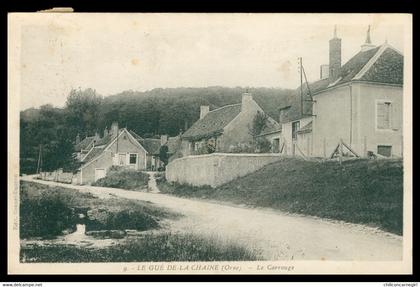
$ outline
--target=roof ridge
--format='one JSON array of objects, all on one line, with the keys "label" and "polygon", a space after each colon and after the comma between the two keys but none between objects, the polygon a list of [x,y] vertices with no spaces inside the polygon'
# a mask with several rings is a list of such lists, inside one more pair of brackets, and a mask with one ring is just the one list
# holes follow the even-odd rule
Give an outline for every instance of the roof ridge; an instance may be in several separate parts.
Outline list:
[{"label": "roof ridge", "polygon": [[221,109],[224,108],[233,106],[242,105],[242,103],[235,103],[237,104],[232,104],[226,105],[210,111],[207,113],[210,113]]},{"label": "roof ridge", "polygon": [[363,77],[364,75],[373,65],[379,58],[388,47],[388,43],[387,45],[386,43],[377,47],[379,48],[376,52],[367,62],[360,70],[351,80],[357,80]]}]

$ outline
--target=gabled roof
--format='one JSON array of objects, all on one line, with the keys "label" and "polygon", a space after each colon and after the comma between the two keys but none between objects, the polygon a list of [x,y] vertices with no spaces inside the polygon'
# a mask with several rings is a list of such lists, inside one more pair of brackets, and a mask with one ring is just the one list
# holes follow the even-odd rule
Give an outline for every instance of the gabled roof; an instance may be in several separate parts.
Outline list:
[{"label": "gabled roof", "polygon": [[161,143],[160,139],[145,138],[141,143],[148,153],[155,155],[159,154],[161,145]]},{"label": "gabled roof", "polygon": [[106,136],[102,138],[97,141],[96,141],[95,145],[97,146],[101,146],[109,144],[111,141],[111,140],[115,138],[116,137],[111,134],[111,133]]},{"label": "gabled roof", "polygon": [[259,135],[260,136],[269,134],[282,131],[281,130],[281,125],[274,120],[270,118],[267,119],[266,125]]},{"label": "gabled roof", "polygon": [[105,147],[93,147],[86,156],[83,160],[84,163],[87,163],[99,155],[104,151]]},{"label": "gabled roof", "polygon": [[92,142],[93,142],[94,138],[94,136],[90,136],[92,137],[87,137],[80,142],[80,143],[75,145],[75,151],[77,152],[81,152],[79,151],[83,150],[87,149]]},{"label": "gabled roof", "polygon": [[240,113],[242,104],[234,104],[222,107],[209,112],[204,118],[200,119],[191,126],[181,137],[184,139],[195,140],[199,140],[203,138],[210,137],[222,133],[225,126],[226,126]]},{"label": "gabled roof", "polygon": [[143,138],[133,131],[131,130],[129,130],[129,132],[137,141],[142,142],[140,141],[145,140]]},{"label": "gabled roof", "polygon": [[[100,157],[115,141],[117,137],[113,137],[112,134],[109,134],[103,138],[96,143],[98,146],[93,147],[86,156],[83,160],[84,165],[81,167],[85,166],[91,162],[95,159]],[[127,133],[129,137],[144,150],[148,152],[141,143],[137,140],[135,136],[125,128],[124,128],[118,131],[118,137],[122,135],[125,131]],[[101,145],[98,144],[100,143]]]},{"label": "gabled roof", "polygon": [[[402,85],[403,83],[403,55],[388,44],[383,45],[364,51],[360,51],[342,66],[339,71],[337,76],[337,80],[331,83],[329,79],[323,79],[309,84],[310,93],[314,95],[328,89],[353,81],[361,81]],[[312,102],[310,101],[309,91],[305,82],[302,87],[303,95],[303,111],[304,115],[302,117],[302,112],[300,94],[300,87],[297,88],[289,104],[290,107],[285,112],[284,122],[288,122],[300,119],[308,116],[312,114]]]}]

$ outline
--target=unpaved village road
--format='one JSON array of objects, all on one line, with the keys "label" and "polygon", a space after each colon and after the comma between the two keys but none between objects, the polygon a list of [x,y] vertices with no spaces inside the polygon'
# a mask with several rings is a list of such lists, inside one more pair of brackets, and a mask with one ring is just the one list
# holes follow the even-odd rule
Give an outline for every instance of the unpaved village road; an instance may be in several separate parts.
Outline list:
[{"label": "unpaved village road", "polygon": [[263,257],[269,260],[381,260],[402,260],[402,237],[358,225],[327,221],[310,217],[291,215],[268,209],[256,209],[237,207],[198,200],[180,198],[163,194],[146,192],[137,192],[119,189],[88,186],[80,186],[42,181],[27,178],[23,179],[55,186],[62,186],[76,189],[82,192],[89,192],[98,196],[107,197],[112,195],[130,199],[148,201],[156,205],[168,208],[183,214],[182,218],[171,222],[170,227],[173,231],[190,232],[208,236],[214,236],[223,240],[229,240],[256,250],[260,250]]}]

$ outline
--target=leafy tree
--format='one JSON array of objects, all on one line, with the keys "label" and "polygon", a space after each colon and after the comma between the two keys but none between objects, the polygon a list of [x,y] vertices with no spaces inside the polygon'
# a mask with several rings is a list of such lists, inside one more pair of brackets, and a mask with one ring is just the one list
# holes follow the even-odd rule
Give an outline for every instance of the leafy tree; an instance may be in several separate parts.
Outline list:
[{"label": "leafy tree", "polygon": [[263,131],[265,127],[267,127],[268,116],[264,113],[259,111],[257,111],[257,113],[254,117],[250,127],[249,128],[249,132],[252,136],[254,139]]},{"label": "leafy tree", "polygon": [[160,147],[159,156],[160,160],[165,164],[165,167],[168,163],[169,157],[168,150],[168,146],[166,145],[164,145]]}]

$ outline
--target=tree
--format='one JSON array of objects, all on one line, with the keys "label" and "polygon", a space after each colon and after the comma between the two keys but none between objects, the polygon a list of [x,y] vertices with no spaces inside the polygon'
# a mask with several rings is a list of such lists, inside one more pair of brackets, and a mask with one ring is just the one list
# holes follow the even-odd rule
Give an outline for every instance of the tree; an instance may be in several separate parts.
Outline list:
[{"label": "tree", "polygon": [[98,127],[99,119],[99,114],[100,108],[103,98],[97,94],[95,90],[89,88],[84,90],[79,89],[77,90],[73,89],[71,90],[66,102],[66,123],[69,129],[68,133],[69,132],[74,138],[78,132],[85,136],[96,132]]},{"label": "tree", "polygon": [[249,132],[255,140],[258,135],[263,131],[265,127],[267,127],[268,116],[264,113],[259,111],[257,111],[257,113],[254,117],[250,127],[249,128]]},{"label": "tree", "polygon": [[169,157],[168,150],[168,146],[166,145],[164,145],[160,147],[159,156],[160,160],[165,164],[165,167],[168,163]]}]

